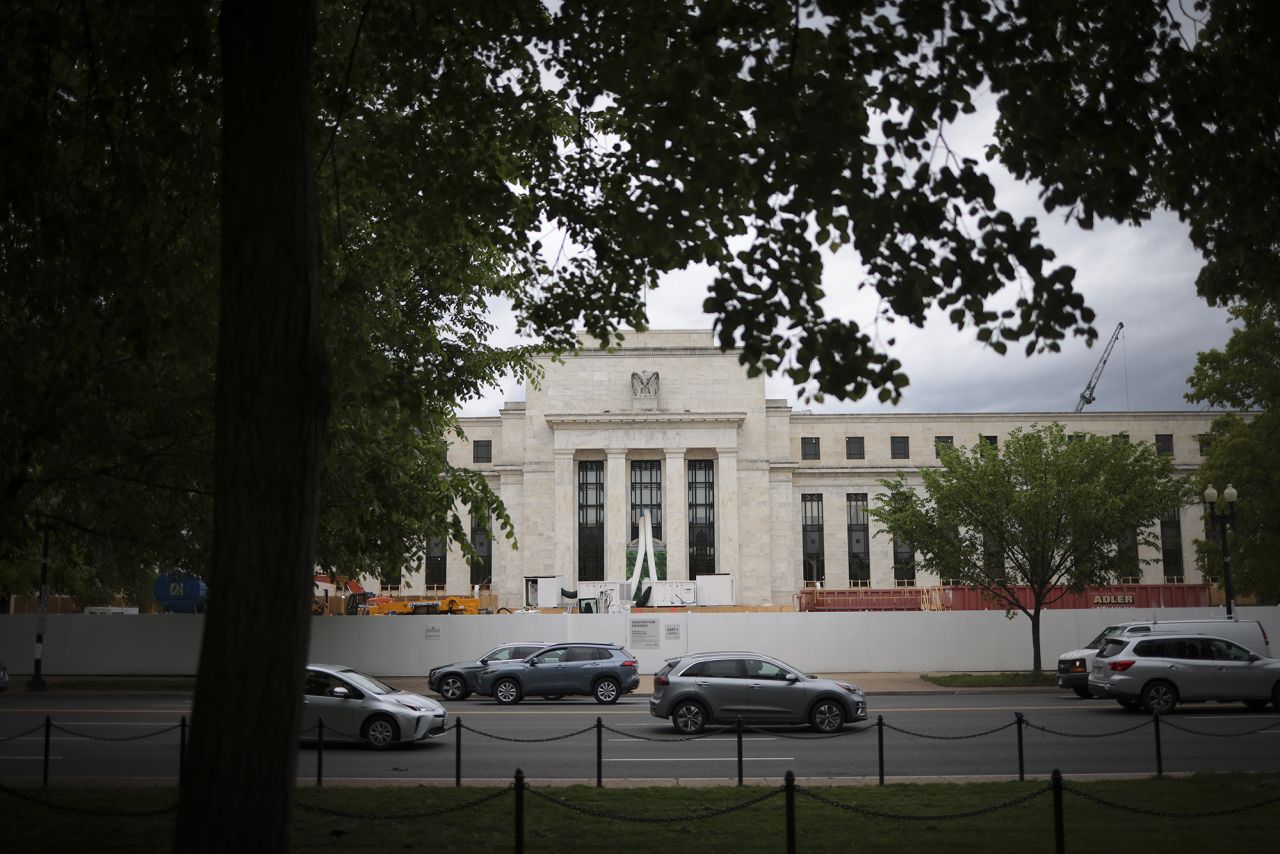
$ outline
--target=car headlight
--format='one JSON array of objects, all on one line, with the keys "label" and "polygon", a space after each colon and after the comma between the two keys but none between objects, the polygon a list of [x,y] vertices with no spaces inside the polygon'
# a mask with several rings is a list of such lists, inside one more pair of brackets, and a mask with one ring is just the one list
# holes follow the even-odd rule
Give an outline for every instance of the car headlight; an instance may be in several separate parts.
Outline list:
[{"label": "car headlight", "polygon": [[859,686],[849,683],[837,682],[838,685],[852,694],[861,694],[863,693]]}]

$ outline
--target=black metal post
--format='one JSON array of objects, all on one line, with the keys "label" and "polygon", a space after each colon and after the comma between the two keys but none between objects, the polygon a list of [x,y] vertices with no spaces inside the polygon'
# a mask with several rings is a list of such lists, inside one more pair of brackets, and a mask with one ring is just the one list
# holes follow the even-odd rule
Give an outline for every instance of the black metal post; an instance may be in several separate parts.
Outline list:
[{"label": "black metal post", "polygon": [[796,850],[795,794],[795,774],[789,769],[784,776],[786,823],[786,845],[788,854],[795,854]]},{"label": "black metal post", "polygon": [[52,726],[51,717],[46,714],[44,732],[43,778],[43,785],[46,789],[49,784],[50,752],[51,752],[51,732]]},{"label": "black metal post", "polygon": [[1062,796],[1063,784],[1061,770],[1054,768],[1051,777],[1053,794],[1055,833],[1055,854],[1065,854],[1065,834],[1063,814],[1063,800]]},{"label": "black metal post", "polygon": [[460,715],[455,721],[455,787],[461,787],[462,783],[462,719]]},{"label": "black metal post", "polygon": [[[1228,492],[1234,498],[1235,494],[1229,484],[1227,490],[1223,497],[1227,508],[1225,512],[1221,513],[1216,512],[1216,500],[1208,501],[1210,521],[1218,530],[1222,547],[1223,571],[1226,617],[1233,617],[1234,607],[1234,595],[1230,569],[1230,556],[1228,538],[1228,531],[1235,526],[1235,500],[1225,501]],[[1211,486],[1206,491],[1206,499],[1211,494],[1216,497],[1216,492]]]},{"label": "black metal post", "polygon": [[181,784],[184,773],[187,736],[187,719],[185,715],[181,717],[179,729],[180,733],[179,740],[179,783]]},{"label": "black metal post", "polygon": [[317,787],[323,787],[323,770],[324,748],[324,722],[322,717],[318,719],[317,728],[317,773],[316,781]]},{"label": "black metal post", "polygon": [[1162,746],[1161,742],[1160,725],[1160,717],[1158,713],[1153,716],[1153,724],[1155,743],[1157,774],[1158,778],[1163,776]]},{"label": "black metal post", "polygon": [[602,717],[598,716],[596,723],[596,782],[597,788],[602,788],[602,768],[603,732]]},{"label": "black metal post", "polygon": [[737,718],[737,764],[738,786],[742,786],[744,782],[743,733],[743,721],[741,717]]},{"label": "black metal post", "polygon": [[517,767],[514,775],[515,797],[515,854],[523,854],[524,848],[524,791],[525,783],[523,770]]},{"label": "black metal post", "polygon": [[878,741],[878,756],[879,778],[879,786],[885,786],[885,780],[884,743],[884,724],[883,715],[879,715],[877,719]]},{"label": "black metal post", "polygon": [[26,684],[26,691],[38,692],[45,691],[47,686],[42,674],[43,641],[47,623],[48,595],[48,559],[51,524],[41,523],[39,529],[43,535],[43,539],[38,606],[37,629],[34,647],[34,659],[33,674]]},{"label": "black metal post", "polygon": [[1015,714],[1016,719],[1017,741],[1018,763],[1018,774],[1020,783],[1025,781],[1024,747],[1023,740],[1023,728],[1025,721],[1021,712]]}]

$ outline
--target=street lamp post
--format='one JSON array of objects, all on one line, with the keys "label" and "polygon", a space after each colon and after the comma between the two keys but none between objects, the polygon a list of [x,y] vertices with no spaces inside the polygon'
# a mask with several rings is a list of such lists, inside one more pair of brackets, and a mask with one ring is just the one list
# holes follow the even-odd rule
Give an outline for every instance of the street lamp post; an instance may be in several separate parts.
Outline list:
[{"label": "street lamp post", "polygon": [[1202,494],[1208,507],[1210,521],[1217,528],[1222,547],[1224,584],[1226,601],[1226,613],[1229,618],[1233,615],[1234,599],[1230,569],[1230,557],[1228,539],[1228,531],[1235,526],[1235,506],[1238,496],[1237,492],[1230,483],[1221,495],[1227,507],[1223,513],[1216,512],[1216,503],[1219,495],[1211,483]]},{"label": "street lamp post", "polygon": [[47,621],[48,599],[48,569],[49,537],[52,526],[46,522],[40,524],[39,529],[43,536],[40,582],[38,605],[37,630],[34,648],[34,661],[33,674],[26,685],[26,690],[38,692],[46,690],[46,684],[42,674],[42,659],[44,635]]}]

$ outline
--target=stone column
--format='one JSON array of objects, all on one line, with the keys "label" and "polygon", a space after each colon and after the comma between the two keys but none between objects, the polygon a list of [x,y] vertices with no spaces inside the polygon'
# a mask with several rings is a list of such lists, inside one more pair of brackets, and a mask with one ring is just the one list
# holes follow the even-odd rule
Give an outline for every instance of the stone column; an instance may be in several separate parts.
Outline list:
[{"label": "stone column", "polygon": [[667,578],[671,580],[688,580],[688,489],[684,448],[665,450],[665,459],[663,507],[664,522],[663,531],[667,549],[666,556]]},{"label": "stone column", "polygon": [[575,530],[577,519],[577,494],[573,450],[556,449],[554,453],[554,481],[555,487],[553,565],[548,573],[529,571],[534,575],[550,574],[563,576],[566,588],[576,587]]},{"label": "stone column", "polygon": [[605,476],[605,581],[622,581],[626,579],[626,544],[629,538],[628,472],[625,449],[607,451],[607,460]]},{"label": "stone column", "polygon": [[[735,586],[742,584],[739,568],[739,513],[737,463],[737,447],[731,448],[717,448],[718,460],[715,487],[717,541],[717,573],[732,573],[735,577]],[[735,598],[740,594],[735,589]]]}]

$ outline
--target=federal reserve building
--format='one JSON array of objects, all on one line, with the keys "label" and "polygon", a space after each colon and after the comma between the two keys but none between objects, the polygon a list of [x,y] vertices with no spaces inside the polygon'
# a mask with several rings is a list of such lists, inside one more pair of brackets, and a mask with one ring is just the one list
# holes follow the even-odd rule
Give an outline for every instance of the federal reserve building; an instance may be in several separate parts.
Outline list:
[{"label": "federal reserve building", "polygon": [[[1059,422],[1070,433],[1092,433],[1151,443],[1183,472],[1193,471],[1204,457],[1201,441],[1215,414],[1202,412],[1051,412],[896,414],[813,414],[766,395],[763,377],[750,378],[735,353],[718,350],[709,331],[630,332],[621,346],[608,350],[587,347],[559,362],[543,359],[544,379],[490,417],[465,418],[448,454],[451,465],[481,471],[510,512],[519,546],[484,534],[485,520],[464,517],[482,558],[469,562],[459,549],[436,542],[407,567],[402,581],[409,591],[469,592],[481,587],[508,609],[540,606],[538,589],[618,593],[641,553],[651,557],[661,584],[651,605],[722,605],[794,608],[808,590],[861,590],[865,596],[943,587],[944,580],[917,567],[908,543],[895,542],[866,512],[884,490],[879,481],[903,471],[910,479],[937,463],[939,444],[1001,443],[1011,430]],[[1199,505],[1170,511],[1158,524],[1159,553],[1145,547],[1139,575],[1121,581],[1145,585],[1201,585],[1192,542],[1206,535]]]}]

